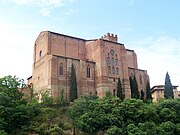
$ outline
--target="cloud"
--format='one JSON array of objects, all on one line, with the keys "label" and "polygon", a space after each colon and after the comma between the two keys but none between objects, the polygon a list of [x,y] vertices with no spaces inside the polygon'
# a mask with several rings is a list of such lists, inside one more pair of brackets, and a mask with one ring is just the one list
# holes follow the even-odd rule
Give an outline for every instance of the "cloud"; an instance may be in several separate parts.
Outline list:
[{"label": "cloud", "polygon": [[179,61],[180,57],[180,38],[177,38],[164,35],[159,35],[161,36],[147,37],[142,39],[131,43],[132,44],[134,45],[135,51],[137,53],[139,68],[147,69],[148,73],[150,76],[151,86],[153,85],[164,84],[165,79],[165,75],[167,71],[168,71],[171,77],[172,84],[175,85],[179,85],[180,87],[180,69],[179,71],[180,63]]},{"label": "cloud", "polygon": [[69,16],[74,14],[78,12],[78,10],[76,9],[71,9],[67,10],[64,14]]},{"label": "cloud", "polygon": [[33,6],[39,8],[39,13],[44,16],[49,16],[51,12],[54,8],[57,8],[62,6],[66,4],[67,3],[71,3],[75,1],[76,0],[0,0],[0,2],[8,3],[12,3],[20,6]]}]

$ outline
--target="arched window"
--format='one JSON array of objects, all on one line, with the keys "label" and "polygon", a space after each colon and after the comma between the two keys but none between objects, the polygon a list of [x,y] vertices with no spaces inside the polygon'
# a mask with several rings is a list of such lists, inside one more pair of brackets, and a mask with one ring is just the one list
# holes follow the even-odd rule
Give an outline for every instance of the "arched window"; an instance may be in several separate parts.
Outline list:
[{"label": "arched window", "polygon": [[111,68],[112,67],[108,66],[108,74],[111,74]]},{"label": "arched window", "polygon": [[108,57],[107,60],[107,65],[110,65],[110,57]]},{"label": "arched window", "polygon": [[115,69],[113,65],[112,70],[112,74],[115,74]]},{"label": "arched window", "polygon": [[114,88],[113,92],[113,96],[116,96],[116,90]]},{"label": "arched window", "polygon": [[43,57],[42,56],[42,51],[40,51],[39,54],[39,58]]},{"label": "arched window", "polygon": [[90,78],[90,68],[88,64],[87,69],[87,78]]},{"label": "arched window", "polygon": [[63,75],[63,63],[61,63],[60,66],[59,71],[59,75]]},{"label": "arched window", "polygon": [[116,75],[119,75],[119,69],[120,68],[116,67]]},{"label": "arched window", "polygon": [[117,67],[118,65],[118,58],[116,53],[116,60],[115,61]]},{"label": "arched window", "polygon": [[112,67],[114,64],[114,58],[112,56]]},{"label": "arched window", "polygon": [[140,74],[139,78],[141,86],[142,84],[142,76]]}]

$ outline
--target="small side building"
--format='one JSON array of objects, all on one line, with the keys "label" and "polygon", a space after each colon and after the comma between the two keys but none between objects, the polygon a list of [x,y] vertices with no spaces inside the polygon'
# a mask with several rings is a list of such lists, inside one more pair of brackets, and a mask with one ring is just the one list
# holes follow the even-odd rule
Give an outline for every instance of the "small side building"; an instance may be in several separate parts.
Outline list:
[{"label": "small side building", "polygon": [[[153,100],[153,102],[157,102],[158,101],[162,98],[164,98],[164,95],[165,85],[156,85],[151,88],[151,92]],[[174,98],[180,98],[180,91],[177,90],[178,86],[173,86]]]}]

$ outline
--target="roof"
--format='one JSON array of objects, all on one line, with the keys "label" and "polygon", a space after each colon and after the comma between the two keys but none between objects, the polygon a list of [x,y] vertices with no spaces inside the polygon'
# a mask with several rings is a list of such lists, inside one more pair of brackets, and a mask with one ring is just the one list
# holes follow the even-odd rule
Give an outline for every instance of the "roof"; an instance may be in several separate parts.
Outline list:
[{"label": "roof", "polygon": [[[158,88],[159,91],[160,90],[164,90],[165,85],[156,85],[151,88],[151,92],[155,92],[154,91],[158,89],[154,89],[156,87],[164,87],[162,88]],[[180,86],[175,85],[171,87],[173,87],[173,89],[175,89]]]},{"label": "roof", "polygon": [[77,40],[82,40],[87,41],[84,39],[75,37],[67,35],[54,32],[48,31],[46,31],[52,34],[63,36],[65,36],[70,38],[79,39]]},{"label": "roof", "polygon": [[33,77],[31,76],[26,79],[29,80]]}]

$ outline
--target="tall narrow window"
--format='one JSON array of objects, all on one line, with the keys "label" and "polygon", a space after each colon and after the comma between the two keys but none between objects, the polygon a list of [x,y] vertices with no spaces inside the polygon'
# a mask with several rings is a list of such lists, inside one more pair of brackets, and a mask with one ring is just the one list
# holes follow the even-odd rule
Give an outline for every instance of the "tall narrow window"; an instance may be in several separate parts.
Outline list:
[{"label": "tall narrow window", "polygon": [[112,74],[115,74],[115,69],[113,65],[112,70]]},{"label": "tall narrow window", "polygon": [[119,69],[120,68],[116,67],[116,75],[119,75]]},{"label": "tall narrow window", "polygon": [[116,66],[118,66],[118,58],[116,53],[116,58],[115,63],[116,61]]},{"label": "tall narrow window", "polygon": [[108,57],[107,60],[107,65],[110,65],[110,57]]},{"label": "tall narrow window", "polygon": [[108,74],[111,74],[111,68],[112,67],[108,66]]},{"label": "tall narrow window", "polygon": [[114,58],[112,58],[112,67],[114,64]]},{"label": "tall narrow window", "polygon": [[62,75],[63,75],[63,63],[61,63],[60,66],[59,74]]},{"label": "tall narrow window", "polygon": [[39,54],[39,58],[43,57],[42,56],[42,51],[40,51]]},{"label": "tall narrow window", "polygon": [[142,76],[140,74],[139,78],[141,86],[142,84]]},{"label": "tall narrow window", "polygon": [[90,78],[90,67],[88,65],[87,70],[87,78]]}]

